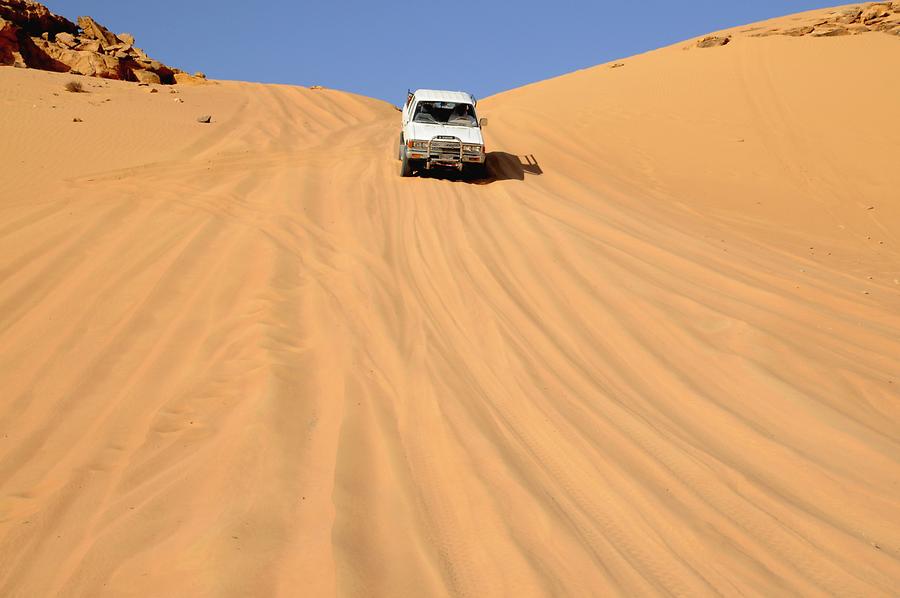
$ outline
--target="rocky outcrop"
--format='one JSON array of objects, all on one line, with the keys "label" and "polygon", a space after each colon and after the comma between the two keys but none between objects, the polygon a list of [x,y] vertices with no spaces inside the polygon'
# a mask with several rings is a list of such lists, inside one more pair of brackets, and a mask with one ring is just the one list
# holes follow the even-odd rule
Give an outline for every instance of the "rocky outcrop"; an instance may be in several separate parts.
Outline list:
[{"label": "rocky outcrop", "polygon": [[816,29],[811,26],[805,26],[803,27],[796,27],[788,29],[783,31],[783,35],[798,37],[810,34]]},{"label": "rocky outcrop", "polygon": [[18,38],[18,28],[10,21],[0,17],[0,65],[9,65],[16,66],[21,68],[26,66],[21,50]]},{"label": "rocky outcrop", "polygon": [[62,32],[77,34],[77,26],[69,20],[54,14],[42,4],[28,0],[0,0],[0,17],[11,22],[30,36],[37,37],[46,32],[52,35]]},{"label": "rocky outcrop", "polygon": [[99,41],[101,46],[104,50],[112,46],[121,44],[123,42],[119,38],[104,27],[100,25],[90,17],[81,15],[78,19],[78,26],[85,38]]},{"label": "rocky outcrop", "polygon": [[143,69],[136,69],[131,72],[139,83],[152,84],[157,84],[162,83],[158,74],[152,71]]},{"label": "rocky outcrop", "polygon": [[174,76],[177,84],[200,85],[207,83],[205,74],[198,72],[192,75],[185,72],[176,72]]},{"label": "rocky outcrop", "polygon": [[115,34],[88,16],[78,17],[77,24],[54,14],[41,4],[28,0],[0,0],[0,64],[146,83],[174,84],[182,80],[197,83],[202,80],[150,58],[145,52],[136,46],[134,37],[130,33]]},{"label": "rocky outcrop", "polygon": [[863,34],[874,31],[884,32],[893,35],[900,35],[900,1],[892,2],[878,2],[842,8],[827,15],[823,18],[812,19],[808,24],[785,29],[770,29],[753,34],[754,38],[775,35],[825,37],[833,37]]},{"label": "rocky outcrop", "polygon": [[[37,48],[53,61],[58,64],[64,65],[65,72],[82,75],[111,79],[132,80],[131,72],[124,67],[120,60],[102,53],[73,49],[75,48],[40,39],[33,40]],[[64,70],[59,68],[51,68],[46,70]]]}]

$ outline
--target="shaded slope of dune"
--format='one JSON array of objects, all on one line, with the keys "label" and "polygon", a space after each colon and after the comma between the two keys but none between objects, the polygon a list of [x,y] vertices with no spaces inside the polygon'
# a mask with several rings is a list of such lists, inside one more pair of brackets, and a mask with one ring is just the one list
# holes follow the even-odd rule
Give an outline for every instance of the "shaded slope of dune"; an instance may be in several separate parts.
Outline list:
[{"label": "shaded slope of dune", "polygon": [[[0,69],[4,105],[0,125],[21,140],[11,152],[24,165],[7,177],[0,207],[0,414],[0,594],[5,595],[567,595],[617,594],[892,595],[900,582],[900,266],[896,155],[900,121],[877,110],[898,94],[899,42],[880,33],[831,39],[753,38],[737,33],[728,46],[704,49],[684,44],[502,94],[480,103],[497,179],[480,185],[436,177],[399,179],[394,157],[399,115],[387,104],[339,92],[231,83],[183,90],[183,104],[115,82],[84,96],[53,96],[65,77]],[[33,135],[59,110],[84,142],[81,151]],[[192,122],[196,112],[216,115],[210,127]],[[90,115],[70,124],[72,111]]]}]

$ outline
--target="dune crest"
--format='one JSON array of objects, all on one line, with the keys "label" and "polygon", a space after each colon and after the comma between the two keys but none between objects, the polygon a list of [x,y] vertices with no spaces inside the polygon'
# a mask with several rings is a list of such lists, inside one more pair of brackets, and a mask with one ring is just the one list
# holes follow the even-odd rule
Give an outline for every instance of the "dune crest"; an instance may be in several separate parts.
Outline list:
[{"label": "dune crest", "polygon": [[826,37],[754,34],[832,16],[829,9],[714,33],[730,42],[699,49],[695,40],[500,94],[480,102],[494,178],[475,183],[445,177],[399,178],[396,157],[398,113],[385,102],[325,89],[226,82],[178,90],[78,77],[88,93],[63,92],[72,75],[0,67],[0,165],[0,421],[0,596],[194,596],[893,595],[900,586],[900,173],[895,165],[900,121],[880,115],[900,93],[900,55],[895,37],[878,33]]}]

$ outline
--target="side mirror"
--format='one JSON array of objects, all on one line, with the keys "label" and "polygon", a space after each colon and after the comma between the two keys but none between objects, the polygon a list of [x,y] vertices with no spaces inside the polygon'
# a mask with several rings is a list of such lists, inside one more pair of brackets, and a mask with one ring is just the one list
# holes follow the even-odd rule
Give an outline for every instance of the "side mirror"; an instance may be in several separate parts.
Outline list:
[{"label": "side mirror", "polygon": [[488,124],[488,119],[485,117],[480,119],[479,124],[480,127],[486,127]]}]

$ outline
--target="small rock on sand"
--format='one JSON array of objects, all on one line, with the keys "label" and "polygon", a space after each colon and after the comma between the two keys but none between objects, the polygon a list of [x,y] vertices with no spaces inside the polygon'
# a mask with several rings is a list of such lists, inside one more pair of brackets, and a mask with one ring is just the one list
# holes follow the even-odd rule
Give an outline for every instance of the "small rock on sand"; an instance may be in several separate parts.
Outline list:
[{"label": "small rock on sand", "polygon": [[706,48],[723,46],[731,42],[730,36],[708,36],[698,41],[697,46],[700,48]]},{"label": "small rock on sand", "polygon": [[211,123],[212,121],[212,116],[208,115],[202,115],[197,118],[198,123]]}]

